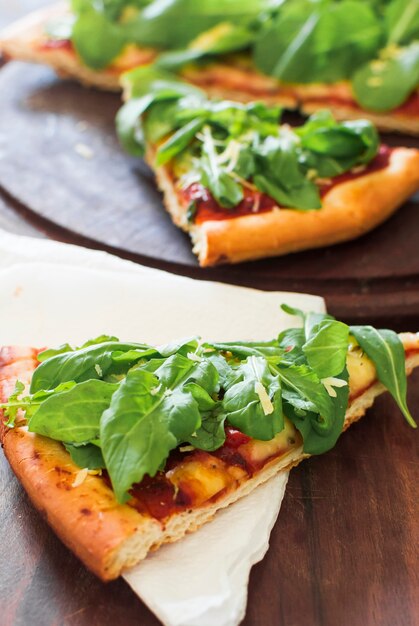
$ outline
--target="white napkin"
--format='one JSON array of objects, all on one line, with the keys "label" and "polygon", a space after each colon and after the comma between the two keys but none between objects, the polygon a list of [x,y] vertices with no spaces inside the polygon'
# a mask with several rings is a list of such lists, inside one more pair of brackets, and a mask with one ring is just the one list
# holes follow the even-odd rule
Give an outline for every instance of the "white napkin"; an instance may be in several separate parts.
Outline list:
[{"label": "white napkin", "polygon": [[[125,339],[159,344],[176,338],[198,334],[209,340],[268,339],[296,321],[283,314],[278,308],[282,302],[307,310],[325,311],[324,301],[318,297],[286,293],[269,293],[214,283],[197,281],[142,267],[107,254],[45,240],[18,237],[0,231],[0,344],[55,345],[66,341],[80,342],[105,332]],[[283,474],[272,479],[250,495],[219,513],[213,521],[176,544],[163,547],[125,575],[126,581],[166,626],[236,626],[244,618],[251,565],[262,559],[268,548],[270,533],[279,512],[288,476]]]}]

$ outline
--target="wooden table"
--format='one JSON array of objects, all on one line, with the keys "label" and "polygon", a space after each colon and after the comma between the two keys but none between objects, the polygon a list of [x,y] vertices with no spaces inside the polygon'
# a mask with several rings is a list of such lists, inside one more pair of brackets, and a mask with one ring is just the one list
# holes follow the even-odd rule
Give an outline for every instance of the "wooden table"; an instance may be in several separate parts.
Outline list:
[{"label": "wooden table", "polygon": [[[367,417],[343,436],[334,450],[324,456],[312,459],[293,470],[280,515],[271,537],[271,547],[265,559],[252,570],[245,626],[412,626],[419,624],[419,510],[419,480],[418,435],[408,427],[390,397],[386,395],[380,398]],[[5,626],[132,626],[157,626],[158,622],[122,580],[105,585],[88,572],[59,541],[31,505],[4,458],[0,455],[0,487],[1,493],[0,526],[2,530],[0,557],[0,623]],[[15,233],[41,237],[47,236],[44,222],[28,217],[23,206],[18,212],[4,196],[0,201],[0,227]],[[31,9],[42,3],[37,0],[23,0],[10,6],[9,0],[0,0],[0,27],[26,8]],[[409,381],[409,403],[419,419],[419,370]],[[75,240],[61,231],[48,228],[48,236],[62,240]],[[393,319],[393,325],[405,326],[403,320]]]}]

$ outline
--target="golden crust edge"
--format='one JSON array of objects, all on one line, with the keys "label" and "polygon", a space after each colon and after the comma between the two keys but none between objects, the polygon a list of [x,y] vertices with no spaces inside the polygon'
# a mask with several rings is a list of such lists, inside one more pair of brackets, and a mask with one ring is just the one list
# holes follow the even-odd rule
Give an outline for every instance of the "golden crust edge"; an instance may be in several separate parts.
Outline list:
[{"label": "golden crust edge", "polygon": [[115,73],[92,70],[84,66],[73,52],[57,49],[49,49],[43,50],[39,45],[44,38],[44,25],[52,18],[67,12],[65,2],[59,2],[29,14],[0,32],[0,52],[7,57],[17,60],[50,66],[61,78],[77,79],[84,86],[113,91],[121,91],[119,75]]},{"label": "golden crust edge", "polygon": [[[77,488],[68,489],[57,486],[57,477],[66,481],[74,480],[80,469],[71,462],[59,443],[31,434],[20,427],[3,434],[2,441],[6,455],[14,472],[23,485],[33,503],[45,516],[50,525],[65,544],[75,552],[88,568],[104,580],[111,580],[142,560],[150,550],[155,550],[163,544],[174,542],[211,520],[217,511],[230,505],[281,471],[288,471],[307,457],[300,449],[291,452],[287,457],[272,461],[260,473],[244,483],[236,490],[223,499],[209,506],[190,512],[173,515],[164,526],[156,520],[145,517],[127,505],[117,504],[111,490],[97,476],[90,476]],[[363,416],[376,397],[386,390],[380,383],[376,383],[352,402],[346,414],[344,430]],[[418,351],[407,357],[406,370],[409,374],[419,363],[419,335],[405,334],[401,336],[406,350]],[[34,466],[35,457],[46,463],[48,471],[39,472],[39,467]],[[82,513],[81,509],[91,510],[88,515]],[[56,466],[61,469],[54,474]],[[79,503],[75,507],[73,499]]]},{"label": "golden crust edge", "polygon": [[[234,263],[267,257],[284,255],[289,253],[331,245],[354,239],[370,231],[388,219],[419,187],[419,150],[408,148],[397,148],[392,151],[389,167],[337,185],[324,197],[322,210],[308,212],[282,209],[223,220],[205,222],[201,225],[189,225],[186,220],[186,207],[181,205],[175,186],[168,169],[163,166],[155,169],[158,185],[163,193],[165,205],[175,224],[190,234],[201,266],[211,266],[220,263]],[[148,149],[147,160],[152,168],[155,157],[154,150]]]}]

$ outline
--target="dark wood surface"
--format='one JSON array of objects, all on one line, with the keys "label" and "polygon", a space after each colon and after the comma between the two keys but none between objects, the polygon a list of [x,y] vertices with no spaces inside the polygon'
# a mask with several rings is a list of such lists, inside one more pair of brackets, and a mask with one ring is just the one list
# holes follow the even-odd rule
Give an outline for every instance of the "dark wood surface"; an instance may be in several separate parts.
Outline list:
[{"label": "dark wood surface", "polygon": [[[49,69],[10,62],[0,73],[0,147],[2,155],[0,174],[0,196],[25,219],[53,237],[102,248],[144,264],[207,280],[211,279],[264,289],[310,292],[325,296],[331,313],[350,321],[368,321],[373,318],[383,325],[396,318],[410,325],[419,317],[419,199],[410,201],[386,223],[371,233],[353,242],[323,249],[233,266],[200,269],[192,252],[189,238],[172,224],[164,209],[151,172],[141,160],[128,158],[118,145],[114,129],[115,113],[120,105],[119,96],[86,89],[75,84],[58,80]],[[386,143],[415,145],[415,139],[397,136],[385,136]]]},{"label": "dark wood surface", "polygon": [[[268,555],[251,573],[246,626],[419,626],[419,455],[418,436],[406,424],[389,396],[381,397],[366,417],[343,436],[331,453],[311,459],[292,471],[281,513],[273,531]],[[375,267],[362,241],[348,246],[346,256],[336,257],[337,250],[288,258],[298,274],[288,283],[279,280],[270,262],[202,273],[193,264],[186,238],[171,227],[161,209],[158,217],[168,238],[163,248],[164,255],[182,254],[182,262],[156,260],[153,248],[142,248],[143,256],[120,248],[120,242],[99,240],[93,233],[81,233],[65,224],[56,225],[42,215],[44,208],[69,192],[73,201],[75,187],[66,188],[63,168],[63,146],[54,143],[62,130],[70,131],[80,120],[76,105],[91,101],[90,117],[94,127],[83,131],[78,127],[81,143],[99,142],[101,151],[88,161],[74,153],[74,135],[67,134],[69,155],[91,174],[100,169],[104,132],[108,143],[104,153],[106,172],[115,168],[119,176],[106,180],[107,197],[121,199],[112,225],[120,237],[117,227],[128,207],[138,209],[135,199],[158,200],[148,175],[138,163],[122,157],[109,130],[110,118],[118,103],[112,96],[103,96],[104,109],[98,110],[96,95],[69,84],[59,85],[46,70],[23,70],[9,66],[7,76],[0,74],[1,85],[17,72],[26,92],[0,90],[0,111],[13,106],[17,109],[11,118],[0,115],[0,227],[16,233],[102,247],[144,263],[187,274],[270,289],[289,288],[304,289],[308,279],[310,292],[323,292],[334,312],[360,319],[365,315],[372,321],[403,329],[419,329],[418,286],[418,214],[413,205],[376,232],[382,264]],[[157,626],[158,622],[122,580],[106,585],[93,577],[59,541],[33,507],[3,458],[0,454],[0,527],[3,531],[0,552],[0,626]],[[49,0],[0,1],[0,26],[24,9],[33,8]],[[409,400],[413,411],[419,419],[419,371],[409,379]],[[11,137],[18,144],[12,169],[3,156]],[[101,207],[93,201],[97,194],[93,179],[88,185],[92,200],[86,210],[100,211]],[[144,243],[149,233],[140,231],[144,221],[132,230]],[[341,258],[341,279],[334,274],[336,258]],[[24,127],[30,113],[34,124]],[[52,162],[44,154],[52,147]],[[51,121],[45,123],[49,105]],[[87,121],[84,108],[81,121]]]}]

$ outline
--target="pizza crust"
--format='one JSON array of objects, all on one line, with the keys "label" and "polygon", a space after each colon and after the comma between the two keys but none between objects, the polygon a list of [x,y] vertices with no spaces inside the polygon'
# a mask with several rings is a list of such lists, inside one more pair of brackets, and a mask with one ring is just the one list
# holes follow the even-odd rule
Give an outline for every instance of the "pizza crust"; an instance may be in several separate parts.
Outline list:
[{"label": "pizza crust", "polygon": [[[188,223],[186,216],[187,205],[181,203],[171,174],[166,167],[157,168],[156,173],[158,184],[164,195],[165,205],[176,225],[189,233],[194,243],[194,250],[202,267],[224,263],[236,263],[249,260],[282,255],[303,250],[322,247],[354,239],[370,231],[390,217],[419,187],[419,151],[414,149],[398,148],[391,153],[389,167],[340,184],[331,189],[323,199],[323,206],[320,210],[304,211],[280,209],[222,220],[207,221],[199,225]],[[146,158],[152,167],[155,160],[155,153],[150,150]]]},{"label": "pizza crust", "polygon": [[[48,22],[57,17],[65,15],[68,11],[66,2],[60,2],[44,9],[32,13],[8,27],[0,33],[0,52],[7,58],[47,65],[53,68],[60,77],[64,78],[75,79],[84,85],[110,91],[121,91],[120,76],[123,70],[112,67],[103,71],[96,71],[85,66],[79,59],[74,51],[70,48],[49,48],[44,45],[49,39],[45,32],[45,27]],[[144,60],[149,63],[153,56],[149,50],[144,50]],[[124,71],[129,68],[123,67]]]},{"label": "pizza crust", "polygon": [[[164,523],[140,513],[128,505],[118,504],[112,491],[102,479],[95,475],[88,475],[79,486],[73,485],[81,472],[58,442],[31,433],[23,426],[7,429],[2,423],[1,439],[4,450],[12,468],[34,504],[64,543],[82,560],[87,567],[103,580],[111,580],[146,557],[147,553],[166,543],[174,542],[211,520],[218,510],[227,507],[281,471],[288,471],[307,457],[299,447],[286,455],[269,463],[254,477],[246,481],[236,490],[212,504],[173,515]],[[0,397],[3,402],[10,394],[17,378],[28,384],[35,366],[37,351],[30,349],[17,351],[14,347],[0,351]],[[344,430],[362,417],[378,395],[386,391],[380,383],[375,383],[351,403],[346,414]],[[414,367],[419,366],[419,335],[405,334],[401,336],[407,352],[406,369],[409,374]]]}]

